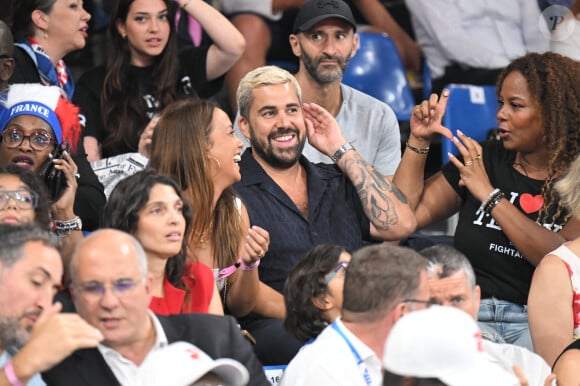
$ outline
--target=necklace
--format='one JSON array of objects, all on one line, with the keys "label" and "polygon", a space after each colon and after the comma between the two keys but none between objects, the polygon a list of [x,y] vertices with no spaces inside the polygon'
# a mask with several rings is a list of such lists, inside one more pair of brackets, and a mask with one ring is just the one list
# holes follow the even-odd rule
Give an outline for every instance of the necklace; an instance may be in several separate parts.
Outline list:
[{"label": "necklace", "polygon": [[519,153],[516,157],[516,159],[513,163],[514,166],[519,166],[527,177],[529,177],[528,174],[527,168],[531,169],[531,171],[542,172],[547,172],[548,170],[548,166],[539,168],[533,165],[526,161],[525,160]]},{"label": "necklace", "polygon": [[212,219],[207,229],[202,232],[199,234],[195,234],[195,238],[197,242],[198,247],[204,249],[207,245],[207,244],[209,237],[210,232],[214,231],[213,230],[213,226],[214,222],[213,219]]}]

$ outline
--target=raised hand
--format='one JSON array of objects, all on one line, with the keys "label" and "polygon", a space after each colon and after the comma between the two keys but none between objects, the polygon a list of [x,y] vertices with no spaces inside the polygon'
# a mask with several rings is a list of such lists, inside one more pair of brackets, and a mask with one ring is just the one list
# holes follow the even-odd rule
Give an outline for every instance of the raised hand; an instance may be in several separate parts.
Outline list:
[{"label": "raised hand", "polygon": [[26,381],[36,373],[50,369],[78,349],[96,347],[103,339],[101,332],[82,319],[77,313],[59,313],[62,307],[60,303],[55,303],[43,311],[35,324],[28,342],[13,359],[14,370],[20,380]]},{"label": "raised hand", "polygon": [[328,156],[332,156],[339,148],[347,142],[338,124],[335,119],[330,113],[320,106],[314,103],[304,103],[303,106],[308,139],[309,143],[317,149]]},{"label": "raised hand", "polygon": [[429,100],[425,100],[421,104],[414,107],[412,111],[410,123],[411,133],[416,139],[430,142],[433,135],[440,134],[450,139],[454,136],[449,129],[442,125],[442,119],[445,112],[450,90],[444,89],[439,97],[435,94],[431,94]]},{"label": "raised hand", "polygon": [[140,137],[138,145],[138,152],[143,155],[149,158],[150,157],[151,143],[153,133],[156,125],[160,117],[157,116],[152,118],[146,127]]},{"label": "raised hand", "polygon": [[482,147],[478,142],[458,130],[458,137],[453,137],[453,141],[463,158],[463,163],[456,157],[449,153],[450,161],[458,168],[461,178],[458,185],[467,187],[474,197],[481,201],[485,200],[494,188],[489,179],[482,160]]},{"label": "raised hand", "polygon": [[76,164],[73,160],[68,151],[62,152],[62,158],[58,159],[53,159],[52,161],[55,165],[55,169],[63,171],[66,178],[67,186],[61,196],[52,206],[56,219],[61,220],[71,220],[74,216],[74,203],[78,184],[77,180],[79,176],[78,172],[78,168]]}]

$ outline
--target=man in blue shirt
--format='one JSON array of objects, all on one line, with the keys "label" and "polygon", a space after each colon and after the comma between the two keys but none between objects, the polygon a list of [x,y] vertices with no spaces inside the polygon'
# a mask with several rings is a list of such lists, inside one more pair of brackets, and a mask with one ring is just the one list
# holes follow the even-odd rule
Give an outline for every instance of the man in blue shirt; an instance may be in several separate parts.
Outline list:
[{"label": "man in blue shirt", "polygon": [[[252,223],[268,230],[270,234],[270,247],[259,269],[262,285],[253,315],[240,322],[256,337],[255,351],[264,364],[283,364],[289,362],[301,344],[284,333],[281,321],[286,314],[281,293],[286,276],[301,257],[314,246],[324,243],[340,244],[352,252],[374,240],[399,240],[414,231],[416,222],[405,196],[384,176],[373,169],[345,139],[334,117],[315,103],[302,103],[300,88],[295,78],[285,70],[270,65],[249,72],[241,81],[237,94],[240,117],[238,123],[241,132],[250,139],[251,147],[244,153],[240,164],[242,180],[234,186],[246,205]],[[311,145],[334,161],[336,165],[312,164],[301,154],[307,137]]]}]

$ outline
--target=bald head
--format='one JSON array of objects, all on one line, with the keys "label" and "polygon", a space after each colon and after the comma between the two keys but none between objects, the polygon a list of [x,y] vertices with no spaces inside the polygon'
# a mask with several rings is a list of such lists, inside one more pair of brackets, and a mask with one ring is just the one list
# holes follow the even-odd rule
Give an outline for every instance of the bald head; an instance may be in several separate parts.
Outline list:
[{"label": "bald head", "polygon": [[9,57],[13,57],[13,44],[14,46],[13,36],[9,27],[4,21],[0,20],[0,57],[8,56]]},{"label": "bald head", "polygon": [[0,92],[8,88],[8,82],[14,70],[14,64],[13,53],[14,45],[13,36],[8,25],[4,21],[0,20]]},{"label": "bald head", "polygon": [[79,267],[86,265],[88,261],[95,260],[99,260],[102,265],[110,265],[112,269],[116,264],[118,258],[125,257],[134,261],[138,266],[142,277],[147,277],[147,262],[146,255],[139,241],[131,235],[122,231],[111,229],[102,229],[92,233],[83,239],[77,244],[70,263],[70,273],[72,282],[77,283]]}]

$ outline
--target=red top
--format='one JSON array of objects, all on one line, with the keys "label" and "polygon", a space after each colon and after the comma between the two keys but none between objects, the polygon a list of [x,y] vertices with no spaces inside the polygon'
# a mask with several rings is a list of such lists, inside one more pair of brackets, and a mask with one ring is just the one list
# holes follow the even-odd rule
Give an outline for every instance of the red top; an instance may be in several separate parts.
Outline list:
[{"label": "red top", "polygon": [[185,266],[183,280],[189,294],[186,300],[186,291],[175,287],[168,280],[166,276],[164,280],[164,297],[162,298],[153,296],[150,303],[149,308],[155,313],[161,315],[166,315],[197,312],[207,313],[211,299],[213,295],[214,283],[213,273],[209,267],[202,263],[197,262],[193,263],[188,262]]}]

